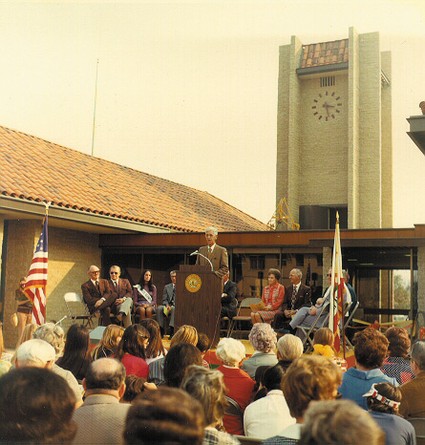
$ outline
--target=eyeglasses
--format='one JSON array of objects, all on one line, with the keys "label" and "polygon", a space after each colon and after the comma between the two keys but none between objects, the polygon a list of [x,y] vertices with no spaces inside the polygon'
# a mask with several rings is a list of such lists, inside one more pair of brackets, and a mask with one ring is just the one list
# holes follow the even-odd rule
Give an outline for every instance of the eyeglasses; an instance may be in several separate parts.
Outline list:
[{"label": "eyeglasses", "polygon": [[115,275],[119,273],[117,272],[110,272],[111,275]]},{"label": "eyeglasses", "polygon": [[327,277],[331,277],[332,275],[331,274],[327,274]]}]

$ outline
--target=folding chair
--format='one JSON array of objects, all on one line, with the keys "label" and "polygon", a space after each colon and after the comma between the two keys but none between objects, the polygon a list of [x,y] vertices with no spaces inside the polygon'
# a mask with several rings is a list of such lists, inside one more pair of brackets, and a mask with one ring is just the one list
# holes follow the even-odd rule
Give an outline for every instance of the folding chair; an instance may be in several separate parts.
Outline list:
[{"label": "folding chair", "polygon": [[425,445],[425,418],[409,418],[405,419],[408,420],[413,426],[415,430],[416,435],[417,445]]},{"label": "folding chair", "polygon": [[[302,340],[305,351],[313,350],[313,336],[316,331],[320,328],[326,326],[329,320],[329,304],[324,304],[320,309],[315,319],[311,325],[304,325],[302,324],[296,327],[300,329],[304,335],[304,337]],[[321,317],[327,311],[328,311],[325,317]]]},{"label": "folding chair", "polygon": [[350,324],[353,318],[353,317],[359,306],[359,302],[358,301],[352,305],[351,305],[349,314],[347,318],[344,323],[344,334],[347,346],[351,348],[354,348],[353,344],[352,344],[347,335],[347,328],[351,328]]},{"label": "folding chair", "polygon": [[[238,307],[237,314],[231,321],[228,333],[228,337],[231,337],[236,326],[238,324],[239,327],[242,322],[251,322],[251,310],[250,306],[253,304],[258,304],[262,301],[261,298],[253,298],[249,297],[242,300]],[[243,329],[238,329],[241,330]]]},{"label": "folding chair", "polygon": [[[90,314],[86,304],[83,302],[82,297],[78,294],[74,292],[66,292],[64,296],[65,303],[68,311],[69,317],[72,321],[83,320],[83,325],[90,328],[94,328],[93,322],[93,318],[96,318],[94,314]],[[78,310],[78,312],[74,312]]]}]

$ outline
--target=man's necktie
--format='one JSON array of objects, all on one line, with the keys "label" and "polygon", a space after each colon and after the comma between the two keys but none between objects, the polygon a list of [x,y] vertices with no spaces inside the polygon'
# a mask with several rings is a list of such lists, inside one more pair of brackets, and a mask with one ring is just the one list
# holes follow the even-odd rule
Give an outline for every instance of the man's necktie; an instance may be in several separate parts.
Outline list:
[{"label": "man's necktie", "polygon": [[171,306],[173,306],[175,301],[175,286],[173,286],[173,289],[171,302]]},{"label": "man's necktie", "polygon": [[95,285],[96,284],[97,291],[98,290],[100,293],[99,281],[96,281]]},{"label": "man's necktie", "polygon": [[296,300],[297,289],[296,286],[293,286],[293,290],[291,300],[291,309],[294,309],[295,304]]}]

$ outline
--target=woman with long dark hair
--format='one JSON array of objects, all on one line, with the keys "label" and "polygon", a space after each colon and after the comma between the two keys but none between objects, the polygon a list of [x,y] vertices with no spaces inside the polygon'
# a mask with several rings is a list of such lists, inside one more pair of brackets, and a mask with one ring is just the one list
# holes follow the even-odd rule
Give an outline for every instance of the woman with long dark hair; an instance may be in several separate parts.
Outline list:
[{"label": "woman with long dark hair", "polygon": [[85,377],[86,371],[91,361],[89,350],[90,339],[88,330],[85,326],[77,324],[72,324],[68,330],[66,337],[63,356],[57,360],[57,365],[72,372],[78,381],[82,381]]},{"label": "woman with long dark hair", "polygon": [[144,327],[148,330],[150,336],[148,345],[147,345],[145,353],[146,353],[146,361],[149,365],[150,363],[163,357],[166,355],[166,350],[162,342],[162,338],[161,334],[160,327],[157,321],[153,319],[145,319],[140,321],[140,325]]},{"label": "woman with long dark hair", "polygon": [[146,328],[138,324],[134,324],[126,328],[118,346],[117,357],[122,363],[126,369],[126,375],[135,375],[147,379],[149,372],[149,368],[146,362],[146,350],[149,340],[149,333]]},{"label": "woman with long dark hair", "polygon": [[151,318],[155,312],[157,304],[157,289],[152,280],[152,272],[149,270],[145,270],[140,280],[138,285],[136,285],[136,291],[134,300],[135,310],[136,316],[141,320],[147,318]]}]

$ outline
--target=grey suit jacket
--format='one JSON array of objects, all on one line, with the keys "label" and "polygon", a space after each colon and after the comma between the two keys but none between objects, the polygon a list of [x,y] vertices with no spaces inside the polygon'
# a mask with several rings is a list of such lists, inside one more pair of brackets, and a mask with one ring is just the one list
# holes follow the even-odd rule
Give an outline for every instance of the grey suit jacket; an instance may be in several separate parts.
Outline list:
[{"label": "grey suit jacket", "polygon": [[175,296],[173,294],[173,283],[170,283],[164,286],[162,300],[162,305],[167,306],[167,305],[171,306],[175,306],[175,299],[174,301]]},{"label": "grey suit jacket", "polygon": [[130,404],[121,403],[114,397],[110,395],[98,394],[87,396],[82,406],[74,412],[73,419],[78,424],[78,431],[73,443],[77,445],[84,444],[91,445],[116,444],[118,445],[122,443],[122,435],[126,417]]},{"label": "grey suit jacket", "polygon": [[[228,257],[227,250],[223,247],[216,244],[212,253],[208,255],[208,246],[203,246],[199,248],[199,252],[210,260],[213,266],[213,270],[216,275],[221,278],[228,272]],[[201,256],[197,256],[197,264],[204,265],[209,265],[208,261]]]}]

